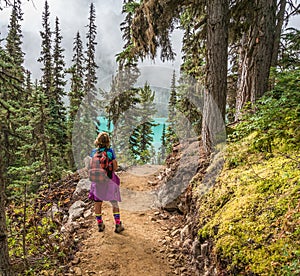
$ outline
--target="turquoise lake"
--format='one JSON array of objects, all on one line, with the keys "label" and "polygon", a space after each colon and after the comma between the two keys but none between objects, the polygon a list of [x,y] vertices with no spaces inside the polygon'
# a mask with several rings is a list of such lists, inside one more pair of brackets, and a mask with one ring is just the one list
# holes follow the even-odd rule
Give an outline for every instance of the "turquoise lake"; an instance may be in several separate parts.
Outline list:
[{"label": "turquoise lake", "polygon": [[[166,124],[167,118],[154,118],[154,123],[158,125],[157,126],[153,127],[153,145],[155,149],[156,153],[161,145],[161,141],[163,129],[163,125]],[[113,128],[109,130],[108,128],[107,130],[107,119],[104,117],[100,117],[100,131],[104,131],[108,132],[112,131]]]}]

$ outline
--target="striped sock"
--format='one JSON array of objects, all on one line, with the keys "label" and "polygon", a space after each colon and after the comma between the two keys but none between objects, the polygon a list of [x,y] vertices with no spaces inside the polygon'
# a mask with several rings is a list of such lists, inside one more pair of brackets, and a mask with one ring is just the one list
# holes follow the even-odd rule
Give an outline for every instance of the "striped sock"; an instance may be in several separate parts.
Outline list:
[{"label": "striped sock", "polygon": [[116,224],[120,224],[121,223],[120,218],[120,213],[113,213],[114,219]]},{"label": "striped sock", "polygon": [[96,219],[98,224],[99,224],[103,223],[102,216],[101,214],[96,214]]}]

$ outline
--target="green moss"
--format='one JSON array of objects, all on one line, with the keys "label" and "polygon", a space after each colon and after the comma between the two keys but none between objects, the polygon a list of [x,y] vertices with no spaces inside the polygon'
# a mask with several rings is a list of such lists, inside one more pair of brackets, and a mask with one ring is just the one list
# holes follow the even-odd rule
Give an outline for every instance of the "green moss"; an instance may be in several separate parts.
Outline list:
[{"label": "green moss", "polygon": [[214,188],[199,199],[199,205],[200,223],[199,236],[201,240],[211,239],[214,243],[214,253],[222,266],[226,268],[230,274],[241,275],[254,273],[258,275],[296,275],[299,268],[300,236],[300,174],[298,157],[300,152],[291,151],[283,155],[278,151],[271,154],[254,152],[250,147],[250,143],[256,134],[254,133],[242,140],[227,147],[226,155],[226,164]]}]

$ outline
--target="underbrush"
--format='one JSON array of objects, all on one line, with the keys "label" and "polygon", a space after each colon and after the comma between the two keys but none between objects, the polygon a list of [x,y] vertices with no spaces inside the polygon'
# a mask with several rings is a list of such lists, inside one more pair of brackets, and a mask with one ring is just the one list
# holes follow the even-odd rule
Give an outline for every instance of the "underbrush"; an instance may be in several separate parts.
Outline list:
[{"label": "underbrush", "polygon": [[61,233],[61,228],[67,216],[69,207],[73,201],[70,198],[73,193],[79,178],[78,174],[74,174],[62,180],[52,184],[51,190],[47,189],[42,189],[34,195],[29,193],[23,201],[12,201],[7,207],[8,243],[11,262],[17,275],[43,275],[41,271],[46,271],[51,272],[55,275],[64,275],[67,269],[69,264],[78,248],[78,240],[76,237],[76,232],[66,233]]},{"label": "underbrush", "polygon": [[[279,81],[276,89],[265,96],[252,111],[255,110],[255,114],[247,113],[243,122],[237,125],[229,140],[225,155],[225,165],[216,185],[206,194],[199,198],[199,237],[201,242],[209,240],[213,245],[212,255],[217,262],[217,267],[231,275],[300,275],[300,128],[300,102],[296,79],[292,79],[286,84],[285,91]],[[200,182],[196,190],[201,188]]]}]

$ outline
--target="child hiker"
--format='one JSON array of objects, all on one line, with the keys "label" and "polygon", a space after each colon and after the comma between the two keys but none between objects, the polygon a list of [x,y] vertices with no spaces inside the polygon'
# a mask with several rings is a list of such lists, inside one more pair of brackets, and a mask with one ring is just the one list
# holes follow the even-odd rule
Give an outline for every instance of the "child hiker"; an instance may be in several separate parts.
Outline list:
[{"label": "child hiker", "polygon": [[91,182],[91,188],[89,194],[89,198],[95,202],[94,204],[95,214],[98,226],[98,231],[103,233],[105,226],[102,216],[102,205],[103,201],[110,201],[112,208],[114,218],[115,222],[115,232],[118,233],[123,232],[124,228],[120,219],[120,212],[118,202],[121,202],[120,189],[119,187],[120,183],[120,179],[115,173],[118,166],[115,154],[113,150],[110,146],[110,142],[109,135],[105,132],[101,132],[97,137],[94,143],[96,147],[91,153],[91,157],[98,153],[105,151],[109,161],[112,161],[112,173],[111,177],[99,183]]}]

